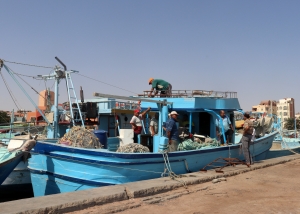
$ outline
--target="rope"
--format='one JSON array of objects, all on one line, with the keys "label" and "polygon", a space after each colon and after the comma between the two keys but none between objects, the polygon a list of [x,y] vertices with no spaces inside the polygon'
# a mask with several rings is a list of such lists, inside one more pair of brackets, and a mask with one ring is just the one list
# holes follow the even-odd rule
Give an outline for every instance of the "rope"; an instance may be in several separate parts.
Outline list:
[{"label": "rope", "polygon": [[187,186],[185,181],[180,180],[178,179],[186,176],[182,175],[177,175],[172,171],[168,156],[168,154],[167,150],[163,150],[165,151],[162,151],[162,154],[164,159],[165,167],[164,171],[161,175],[161,177],[165,177],[167,175],[173,180],[175,180],[182,184],[184,188],[188,189],[187,188]]},{"label": "rope", "polygon": [[17,76],[26,84],[34,91],[40,96],[44,99],[46,100],[47,99],[43,96],[35,89],[27,82],[21,77],[19,76],[31,77],[35,79],[35,77],[33,76],[24,75],[14,72],[11,68],[7,66],[12,73]]},{"label": "rope", "polygon": [[35,67],[44,68],[49,68],[54,69],[54,67],[47,66],[43,66],[39,65],[29,64],[17,62],[5,60],[2,61],[6,62],[16,64],[27,66]]},{"label": "rope", "polygon": [[134,92],[133,92],[117,86],[115,86],[111,84],[103,82],[104,81],[97,80],[93,78],[91,78],[87,76],[77,73],[76,74],[78,75],[89,79],[92,80],[105,84],[110,86],[113,87],[126,91],[134,94],[139,94]]},{"label": "rope", "polygon": [[1,67],[0,69],[0,74],[2,78],[7,90],[8,90],[10,96],[18,110],[20,109],[18,105],[17,106],[17,101],[13,95],[13,94],[8,85],[1,71]]}]

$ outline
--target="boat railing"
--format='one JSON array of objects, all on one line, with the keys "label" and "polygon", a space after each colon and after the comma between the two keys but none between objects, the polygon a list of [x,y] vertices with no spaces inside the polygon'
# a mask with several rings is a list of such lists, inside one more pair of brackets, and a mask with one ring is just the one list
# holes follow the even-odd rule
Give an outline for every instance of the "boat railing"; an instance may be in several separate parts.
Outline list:
[{"label": "boat railing", "polygon": [[[237,98],[237,92],[226,92],[216,91],[210,90],[212,91],[202,90],[172,90],[172,93],[170,97],[170,95],[166,95],[166,97],[178,98],[197,97],[204,97],[223,98]],[[148,96],[151,91],[147,90],[148,91],[143,91],[143,94],[138,94],[138,97],[150,97]],[[158,94],[156,95],[155,96],[153,95],[152,97],[162,97],[163,95]]]},{"label": "boat railing", "polygon": [[140,107],[140,104],[137,102],[129,101],[125,102],[116,100],[108,100],[106,101],[101,101],[97,103],[99,103],[99,107],[100,111],[103,109],[115,109],[128,110],[132,110],[136,109]]}]

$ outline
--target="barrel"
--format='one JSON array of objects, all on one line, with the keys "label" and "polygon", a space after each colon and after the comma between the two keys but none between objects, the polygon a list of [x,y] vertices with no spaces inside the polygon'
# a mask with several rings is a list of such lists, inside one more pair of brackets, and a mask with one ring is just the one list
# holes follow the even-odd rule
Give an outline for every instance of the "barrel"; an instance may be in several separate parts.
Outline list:
[{"label": "barrel", "polygon": [[95,137],[96,136],[99,140],[99,142],[104,146],[101,148],[105,148],[106,150],[107,146],[107,131],[103,130],[94,130]]}]

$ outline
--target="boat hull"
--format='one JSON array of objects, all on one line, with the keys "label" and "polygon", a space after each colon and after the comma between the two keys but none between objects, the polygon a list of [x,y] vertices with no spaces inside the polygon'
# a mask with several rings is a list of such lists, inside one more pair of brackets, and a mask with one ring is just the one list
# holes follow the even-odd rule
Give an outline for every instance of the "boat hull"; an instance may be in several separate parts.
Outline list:
[{"label": "boat hull", "polygon": [[14,169],[4,181],[2,184],[3,185],[16,185],[31,184],[30,173],[30,172],[27,167],[29,163],[21,161]]},{"label": "boat hull", "polygon": [[[32,157],[29,161],[29,168],[35,196],[40,196],[52,194],[82,190],[91,188],[137,181],[158,178],[163,175],[165,168],[165,161],[162,154],[158,153],[122,153],[110,152],[104,149],[94,150],[70,147],[44,142],[38,142],[32,152]],[[173,172],[177,174],[184,174],[190,172],[196,172],[217,158],[222,157],[234,157],[243,160],[244,158],[239,145],[232,145],[228,147],[221,147],[198,150],[173,152],[168,154],[169,161]],[[255,160],[261,160],[265,158],[271,146],[276,133],[272,133],[262,138],[256,140],[250,147],[250,151]]]},{"label": "boat hull", "polygon": [[12,155],[6,160],[0,163],[0,184],[2,184],[15,168],[20,162],[22,158],[23,154],[21,153],[19,153],[15,155],[16,156]]}]

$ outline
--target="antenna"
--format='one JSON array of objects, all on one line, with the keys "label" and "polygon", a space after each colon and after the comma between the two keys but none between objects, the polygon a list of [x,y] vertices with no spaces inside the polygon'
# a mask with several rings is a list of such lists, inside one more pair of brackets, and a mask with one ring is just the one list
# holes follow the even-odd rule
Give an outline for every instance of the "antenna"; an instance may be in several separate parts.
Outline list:
[{"label": "antenna", "polygon": [[66,65],[57,57],[54,58],[64,67],[64,71],[68,70],[67,69]]}]

